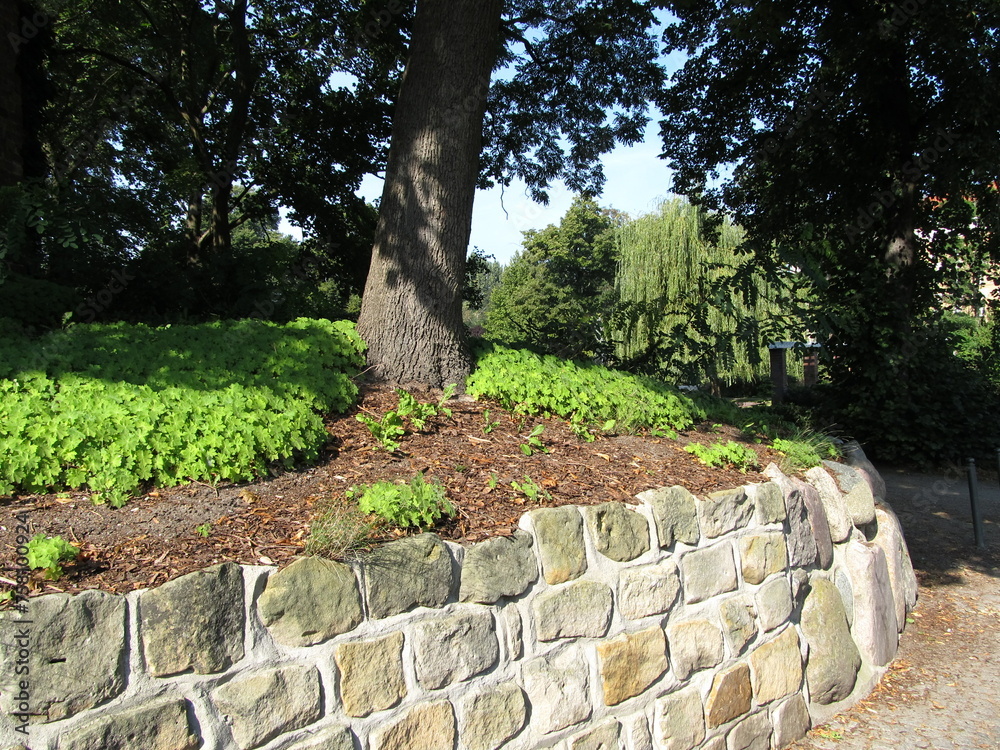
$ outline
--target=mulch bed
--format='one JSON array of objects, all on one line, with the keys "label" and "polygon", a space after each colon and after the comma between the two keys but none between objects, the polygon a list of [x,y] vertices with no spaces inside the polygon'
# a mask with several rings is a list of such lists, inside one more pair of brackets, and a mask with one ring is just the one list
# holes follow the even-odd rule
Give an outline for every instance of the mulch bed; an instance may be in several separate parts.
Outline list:
[{"label": "mulch bed", "polygon": [[[742,439],[735,428],[706,425],[671,439],[640,435],[598,436],[594,442],[582,442],[563,421],[512,414],[495,404],[462,398],[449,401],[452,417],[438,416],[421,432],[405,436],[397,453],[383,451],[354,414],[362,412],[378,417],[397,406],[396,392],[385,386],[365,385],[355,410],[326,420],[330,438],[318,463],[295,471],[275,471],[273,477],[248,484],[212,486],[197,482],[173,488],[152,488],[120,509],[93,504],[85,492],[0,497],[0,589],[13,586],[15,515],[26,513],[33,533],[59,535],[83,549],[58,581],[44,581],[37,570],[30,581],[32,595],[93,589],[119,593],[156,586],[174,578],[222,562],[284,566],[303,553],[311,521],[329,504],[343,503],[346,489],[386,479],[408,481],[420,472],[444,485],[457,515],[432,530],[442,537],[465,545],[515,531],[521,515],[535,508],[570,504],[587,505],[611,501],[635,502],[633,496],[647,489],[678,484],[698,495],[767,480],[759,473],[705,467],[682,447],[690,442],[711,443]],[[520,447],[536,424],[545,426],[541,438],[548,452],[525,456]],[[528,476],[548,494],[533,502],[511,486]],[[759,455],[762,467],[781,457],[764,445],[748,443]],[[417,531],[384,530],[373,544]],[[413,392],[421,401],[436,401],[440,394]],[[493,429],[485,433],[487,408]]]}]

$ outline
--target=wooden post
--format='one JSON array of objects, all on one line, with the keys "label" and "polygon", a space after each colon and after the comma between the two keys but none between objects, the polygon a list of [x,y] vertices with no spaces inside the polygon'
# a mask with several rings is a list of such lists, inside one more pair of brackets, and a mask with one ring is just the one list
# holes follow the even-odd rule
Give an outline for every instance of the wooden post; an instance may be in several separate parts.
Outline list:
[{"label": "wooden post", "polygon": [[770,370],[773,389],[772,403],[782,403],[787,389],[787,371],[786,350],[793,345],[793,342],[775,342],[768,345],[770,353]]}]

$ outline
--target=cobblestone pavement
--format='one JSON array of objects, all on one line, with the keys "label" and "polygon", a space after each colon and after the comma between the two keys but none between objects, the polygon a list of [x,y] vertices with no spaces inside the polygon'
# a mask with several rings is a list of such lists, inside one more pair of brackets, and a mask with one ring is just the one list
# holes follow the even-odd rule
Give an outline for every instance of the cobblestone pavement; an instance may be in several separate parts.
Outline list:
[{"label": "cobblestone pavement", "polygon": [[985,552],[974,547],[967,477],[963,467],[938,475],[921,475],[880,467],[887,484],[887,499],[900,518],[920,584],[918,603],[904,631],[896,660],[876,690],[866,700],[826,724],[814,728],[807,737],[791,746],[795,750],[1000,750],[1000,518],[1000,491],[995,474],[981,476],[979,486],[987,547]]}]

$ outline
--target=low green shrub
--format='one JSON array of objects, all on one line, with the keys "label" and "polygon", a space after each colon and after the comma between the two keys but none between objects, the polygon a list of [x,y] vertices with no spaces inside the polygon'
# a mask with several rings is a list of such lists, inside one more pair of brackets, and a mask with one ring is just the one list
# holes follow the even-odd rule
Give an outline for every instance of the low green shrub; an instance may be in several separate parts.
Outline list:
[{"label": "low green shrub", "polygon": [[688,444],[684,450],[693,454],[704,464],[711,467],[723,467],[730,465],[745,473],[748,469],[759,469],[759,459],[755,451],[745,445],[730,440],[727,444],[717,443],[710,446],[706,446],[696,443]]},{"label": "low green shrub", "polygon": [[27,544],[27,562],[29,569],[43,569],[43,577],[47,580],[58,580],[63,572],[62,563],[75,559],[80,554],[80,549],[59,536],[47,537],[43,534],[36,534]]},{"label": "low green shrub", "polygon": [[704,419],[707,412],[696,401],[663,382],[591,364],[560,359],[551,355],[540,355],[524,349],[511,349],[494,343],[486,343],[477,351],[476,368],[467,380],[466,390],[470,395],[494,399],[506,408],[522,413],[558,416],[578,425],[607,425],[613,420],[616,427],[623,430],[656,429],[670,432],[687,428]]},{"label": "low green shrub", "polygon": [[436,482],[427,482],[422,473],[417,475],[407,484],[379,481],[372,485],[352,487],[346,494],[347,499],[356,499],[360,510],[364,513],[373,514],[396,527],[403,528],[428,528],[434,525],[438,519],[453,515],[455,511],[454,507],[447,498],[444,488]]},{"label": "low green shrub", "polygon": [[168,487],[192,479],[212,482],[248,480],[266,474],[269,461],[291,466],[298,460],[313,460],[327,437],[322,414],[346,409],[356,400],[357,388],[351,379],[363,365],[363,344],[351,323],[301,319],[282,326],[253,320],[154,328],[129,324],[80,325],[32,339],[10,333],[0,338],[0,494],[86,487],[95,493],[95,499],[119,506],[146,481]]}]

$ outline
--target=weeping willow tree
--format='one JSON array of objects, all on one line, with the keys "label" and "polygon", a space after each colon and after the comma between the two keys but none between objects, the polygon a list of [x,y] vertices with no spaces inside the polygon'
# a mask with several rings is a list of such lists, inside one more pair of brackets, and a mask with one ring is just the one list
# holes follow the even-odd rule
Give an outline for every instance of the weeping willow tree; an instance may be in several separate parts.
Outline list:
[{"label": "weeping willow tree", "polygon": [[[665,200],[657,211],[640,217],[617,229],[616,238],[619,263],[616,284],[619,306],[614,325],[618,359],[622,368],[690,382],[709,382],[714,390],[723,385],[761,380],[768,376],[767,342],[801,333],[789,317],[791,289],[780,274],[767,274],[745,262],[747,257],[737,251],[744,238],[743,230],[726,219],[719,220],[681,198]],[[794,357],[789,372],[795,374]]]}]

